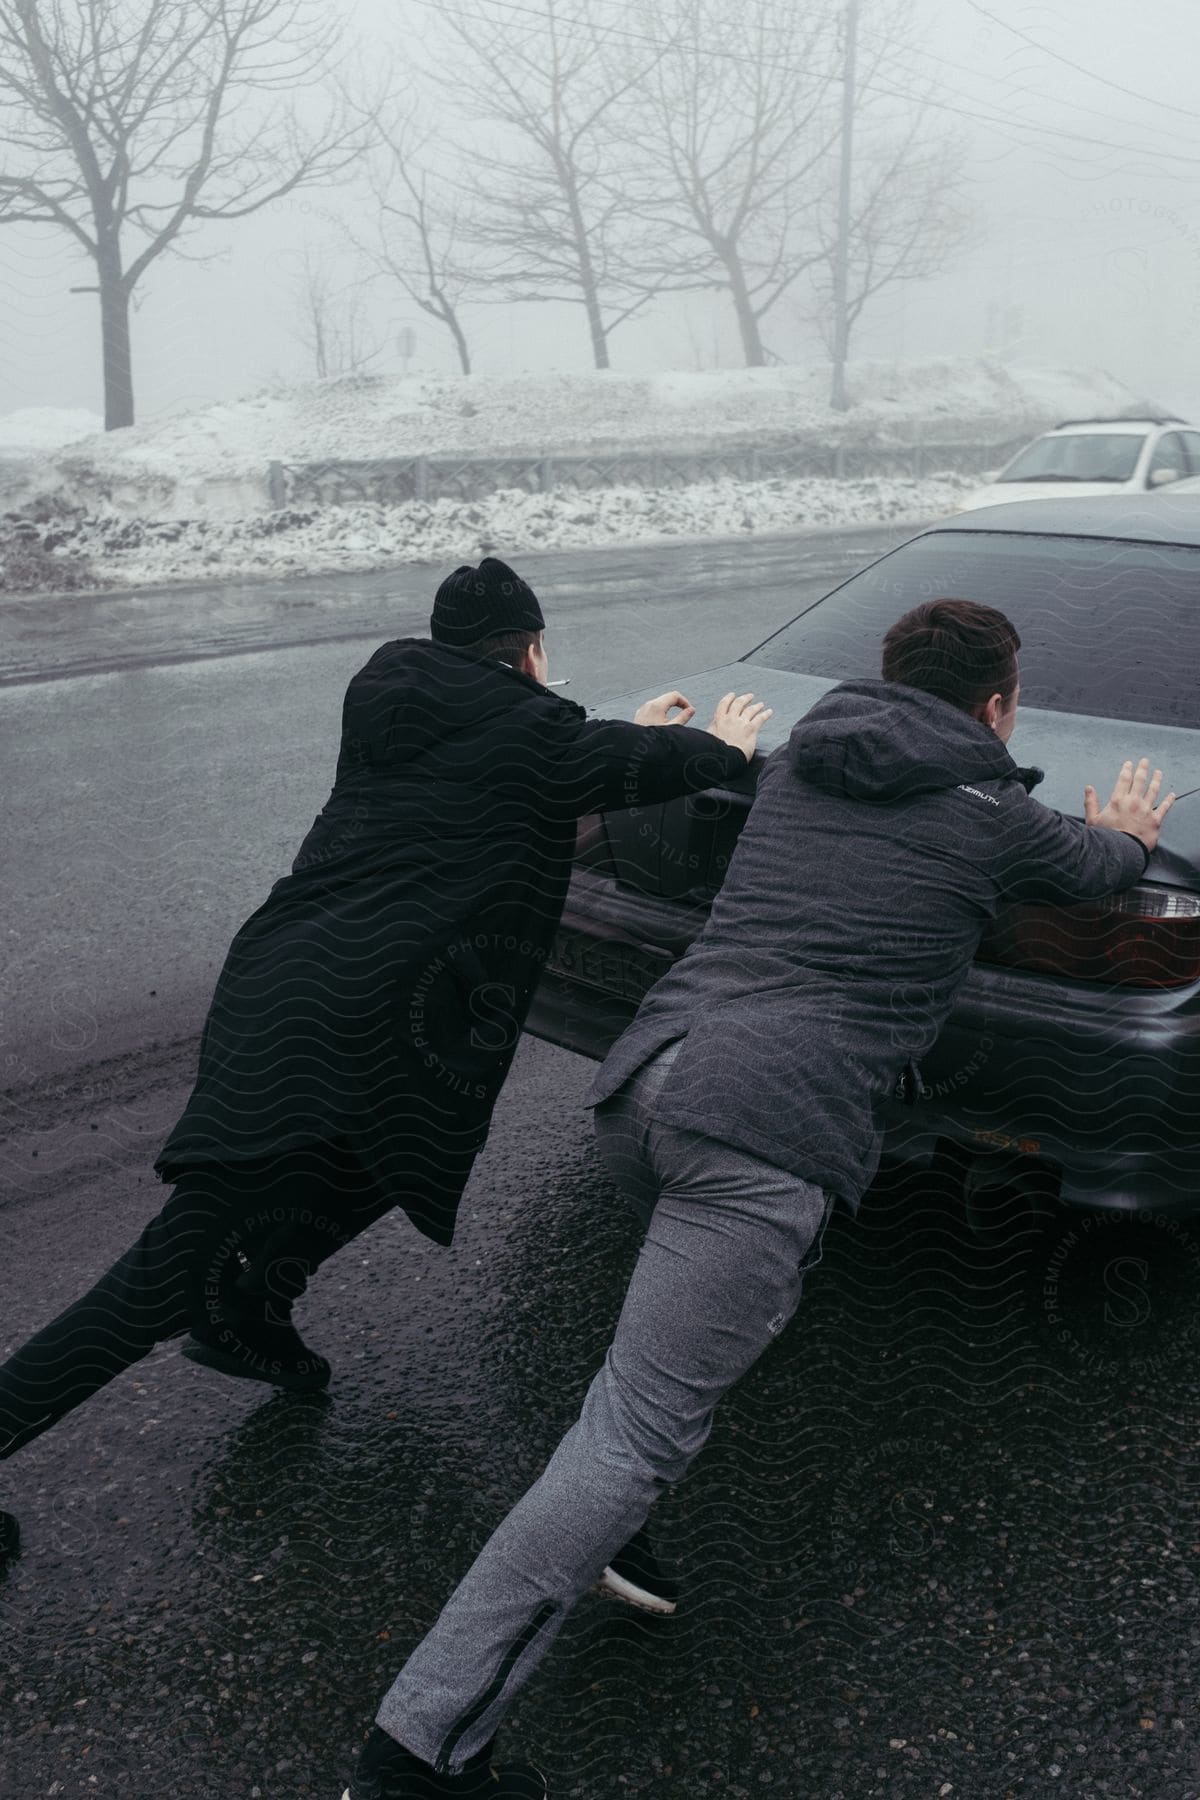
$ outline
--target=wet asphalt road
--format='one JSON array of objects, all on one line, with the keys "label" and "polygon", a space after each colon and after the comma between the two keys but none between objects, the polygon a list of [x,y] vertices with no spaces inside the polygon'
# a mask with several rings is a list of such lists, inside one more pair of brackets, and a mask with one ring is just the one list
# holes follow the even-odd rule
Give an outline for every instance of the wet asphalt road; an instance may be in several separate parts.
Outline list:
[{"label": "wet asphalt road", "polygon": [[[0,1026],[0,1085],[39,1079],[117,1052],[198,1032],[230,937],[286,867],[332,786],[344,685],[383,639],[427,631],[432,592],[443,571],[410,568],[382,574],[218,589],[0,602],[0,748],[5,776],[0,825],[7,848],[4,1006]],[[569,676],[568,694],[585,704],[659,680],[663,686],[747,652],[812,600],[914,529],[892,527],[701,545],[684,544],[521,558],[544,603],[552,677]]]},{"label": "wet asphalt road", "polygon": [[[684,1601],[676,1620],[656,1622],[588,1597],[513,1716],[507,1741],[536,1753],[559,1796],[775,1794],[805,1800],[1126,1796],[1199,1800],[1195,1697],[1200,1618],[1196,1349],[1200,1222],[1052,1219],[1036,1231],[1018,1207],[978,1237],[931,1177],[889,1171],[854,1221],[836,1219],[796,1321],[725,1405],[694,1474],[658,1507],[658,1531],[682,1564]],[[305,1302],[301,1325],[337,1367],[328,1399],[291,1399],[200,1372],[168,1344],[0,1471],[0,1501],[22,1514],[28,1550],[0,1589],[0,1795],[334,1799],[381,1690],[503,1511],[526,1488],[569,1423],[608,1340],[637,1243],[594,1158],[582,1103],[591,1065],[527,1039],[473,1179],[455,1248],[441,1252],[389,1218],[328,1267]],[[189,1091],[198,1027],[227,937],[284,865],[331,779],[339,688],[365,651],[347,642],[15,686],[0,701],[5,727],[5,842],[16,887],[7,912],[0,1350],[68,1302],[136,1231],[164,1195],[148,1166]],[[637,684],[717,661],[766,634],[788,559],[778,546],[738,546],[738,613],[719,591],[680,628],[680,600],[562,620],[560,666],[587,701],[616,690],[614,647],[636,633]],[[134,654],[129,630],[79,612],[75,644],[109,638],[112,663]],[[695,548],[658,552],[639,574],[670,597],[679,555],[705,561]]]}]

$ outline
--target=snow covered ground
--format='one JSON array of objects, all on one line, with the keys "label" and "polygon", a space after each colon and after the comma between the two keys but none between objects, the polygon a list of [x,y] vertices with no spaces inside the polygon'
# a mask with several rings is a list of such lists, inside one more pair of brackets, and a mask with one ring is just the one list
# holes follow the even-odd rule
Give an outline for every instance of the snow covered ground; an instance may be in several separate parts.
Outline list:
[{"label": "snow covered ground", "polygon": [[260,394],[110,434],[74,435],[95,422],[86,414],[54,415],[41,408],[0,420],[0,508],[22,513],[25,548],[38,521],[38,551],[82,574],[85,557],[100,582],[124,584],[368,568],[409,560],[461,560],[487,547],[511,551],[660,537],[720,535],[934,516],[949,511],[974,480],[949,474],[922,479],[711,481],[680,489],[495,493],[481,500],[270,512],[267,494],[268,464],[446,454],[473,456],[660,449],[693,450],[735,445],[1004,445],[1067,417],[1136,410],[1145,403],[1108,374],[1003,368],[989,361],[852,365],[848,414],[828,410],[825,366],[631,376],[613,372],[498,378],[479,376],[353,377]]},{"label": "snow covered ground", "polygon": [[30,457],[53,451],[82,438],[100,433],[103,429],[103,418],[84,409],[36,408],[19,409],[0,417],[0,457]]},{"label": "snow covered ground", "polygon": [[266,577],[369,569],[402,562],[457,563],[491,553],[507,556],[533,549],[578,547],[658,538],[722,536],[904,519],[921,520],[949,512],[974,481],[960,475],[922,479],[714,481],[661,492],[630,488],[542,495],[504,489],[474,503],[443,500],[424,505],[368,505],[182,521],[99,518],[87,520],[64,542],[54,528],[55,556],[69,563],[86,555],[110,583],[138,585],[239,576]]}]

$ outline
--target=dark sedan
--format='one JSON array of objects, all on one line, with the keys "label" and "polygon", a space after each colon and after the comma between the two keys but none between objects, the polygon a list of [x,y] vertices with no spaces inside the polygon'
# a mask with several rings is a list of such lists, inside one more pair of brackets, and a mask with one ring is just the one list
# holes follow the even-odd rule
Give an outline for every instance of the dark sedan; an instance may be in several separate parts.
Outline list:
[{"label": "dark sedan", "polygon": [[[953,1158],[971,1182],[1017,1169],[1040,1173],[1067,1205],[1186,1213],[1200,1207],[1200,792],[1176,803],[1141,884],[1099,905],[1013,908],[988,932],[950,1021],[923,1066],[919,1094],[888,1105],[888,1150]],[[680,681],[701,720],[722,692],[751,689],[775,709],[760,746],[771,751],[824,691],[844,678],[878,675],[882,634],[907,608],[939,596],[974,599],[1003,609],[1021,634],[1021,705],[1011,749],[1017,762],[1045,770],[1037,798],[1081,818],[1085,782],[1106,796],[1123,758],[1148,755],[1180,795],[1200,786],[1200,506],[1179,496],[1035,502],[972,511],[940,522],[875,562],[806,610],[740,661]],[[736,788],[584,821],[562,926],[528,1022],[531,1032],[589,1056],[602,1057],[647,990],[701,929],[752,800],[760,757]],[[649,695],[640,691],[604,707],[611,716],[630,716]]]}]

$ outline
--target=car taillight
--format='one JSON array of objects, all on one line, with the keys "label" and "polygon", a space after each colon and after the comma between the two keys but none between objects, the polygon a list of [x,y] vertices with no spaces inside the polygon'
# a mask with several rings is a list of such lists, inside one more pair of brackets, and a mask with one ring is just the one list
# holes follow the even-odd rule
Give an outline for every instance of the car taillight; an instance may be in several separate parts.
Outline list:
[{"label": "car taillight", "polygon": [[1065,906],[1019,905],[1002,914],[982,940],[977,956],[978,961],[1054,974],[1080,980],[1146,988],[1180,987],[1200,980],[1200,897],[1146,884],[1101,901]]}]

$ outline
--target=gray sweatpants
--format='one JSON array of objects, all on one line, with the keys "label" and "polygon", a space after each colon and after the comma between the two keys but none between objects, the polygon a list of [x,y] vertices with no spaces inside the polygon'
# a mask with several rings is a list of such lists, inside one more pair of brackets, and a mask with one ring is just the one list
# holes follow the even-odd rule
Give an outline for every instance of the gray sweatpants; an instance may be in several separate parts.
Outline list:
[{"label": "gray sweatpants", "polygon": [[579,1421],[564,1437],[540,1478],[497,1528],[381,1703],[377,1724],[422,1759],[453,1773],[489,1742],[518,1691],[540,1663],[577,1598],[594,1584],[610,1559],[643,1524],[660,1490],[681,1478],[709,1435],[716,1404],[785,1326],[797,1307],[805,1271],[817,1257],[831,1203],[819,1188],[710,1138],[655,1122],[645,1110],[675,1053],[670,1045],[596,1110],[597,1141],[609,1171],[648,1227],[608,1356],[587,1393]]}]

